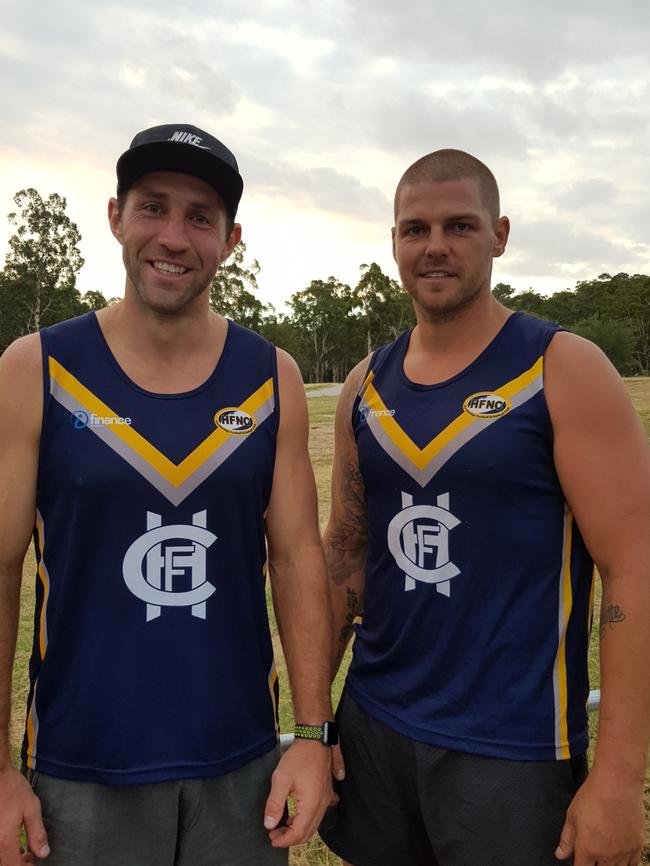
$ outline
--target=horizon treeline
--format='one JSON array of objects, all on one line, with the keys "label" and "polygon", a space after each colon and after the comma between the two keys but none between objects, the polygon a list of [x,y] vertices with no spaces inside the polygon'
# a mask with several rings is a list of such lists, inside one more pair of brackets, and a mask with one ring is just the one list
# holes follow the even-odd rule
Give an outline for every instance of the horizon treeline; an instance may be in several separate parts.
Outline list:
[{"label": "horizon treeline", "polygon": [[[354,287],[331,276],[326,280],[312,280],[306,288],[293,294],[288,302],[289,314],[279,313],[256,296],[260,266],[257,260],[245,261],[246,247],[242,242],[215,276],[210,288],[210,304],[216,311],[256,331],[295,357],[306,382],[340,382],[368,352],[394,339],[415,321],[410,299],[397,282],[383,273],[378,263],[360,264],[360,278]],[[7,216],[15,228],[0,276],[0,353],[17,337],[63,320],[116,303],[120,298],[105,298],[100,291],[78,292],[76,278],[84,262],[79,249],[81,234],[66,213],[66,198],[54,193],[44,200],[34,188],[18,191],[14,197],[17,210]],[[604,274],[579,282],[573,288],[547,295],[532,290],[516,291],[508,284],[498,283],[492,292],[508,308],[548,319],[596,343],[604,351],[622,376],[648,375],[650,370],[650,275]]]}]

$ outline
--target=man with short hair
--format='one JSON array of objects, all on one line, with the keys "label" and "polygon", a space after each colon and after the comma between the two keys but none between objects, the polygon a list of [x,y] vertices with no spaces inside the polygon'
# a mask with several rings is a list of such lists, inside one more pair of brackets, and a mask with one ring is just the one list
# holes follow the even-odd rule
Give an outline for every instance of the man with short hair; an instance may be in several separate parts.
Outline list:
[{"label": "man with short hair", "polygon": [[[347,379],[337,408],[331,515],[325,536],[338,663],[354,630],[353,657],[338,715],[344,764],[334,759],[341,804],[326,814],[320,833],[333,850],[354,866],[544,866],[573,857],[575,866],[638,864],[643,832],[643,792],[650,713],[650,578],[650,457],[646,437],[618,374],[596,346],[545,321],[508,311],[490,291],[492,260],[505,252],[510,222],[500,214],[498,188],[492,173],[475,157],[452,149],[425,155],[408,169],[397,187],[392,247],[403,285],[413,300],[417,326],[360,363]],[[587,657],[593,601],[593,561],[602,577],[601,636],[601,709],[593,769],[587,777]]]},{"label": "man with short hair", "polygon": [[[127,279],[122,302],[18,340],[0,359],[0,714],[3,730],[0,757],[0,863],[19,864],[19,829],[24,826],[30,851],[53,866],[115,866],[241,864],[264,866],[286,863],[288,846],[310,837],[331,797],[331,742],[299,739],[277,763],[277,680],[266,608],[265,581],[268,572],[293,692],[297,731],[313,738],[330,718],[327,585],[318,529],[314,479],[307,451],[308,420],[302,379],[294,360],[254,333],[224,319],[209,308],[209,287],[216,271],[240,240],[241,228],[235,219],[243,185],[235,157],[221,142],[192,125],[172,124],[141,131],[117,163],[118,194],[107,206],[111,230],[122,247]],[[11,766],[7,734],[11,670],[16,636],[22,563],[34,526],[38,573],[27,721],[22,753],[25,776]],[[295,815],[285,820],[288,795],[296,801]]]}]

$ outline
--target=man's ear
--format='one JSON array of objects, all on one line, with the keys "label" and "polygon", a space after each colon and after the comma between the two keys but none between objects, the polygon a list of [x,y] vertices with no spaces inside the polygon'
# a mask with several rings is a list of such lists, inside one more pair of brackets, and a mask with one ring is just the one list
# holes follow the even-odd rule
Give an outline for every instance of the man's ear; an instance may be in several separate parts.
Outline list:
[{"label": "man's ear", "polygon": [[396,250],[396,227],[392,227],[391,230],[392,252],[393,258],[397,263]]},{"label": "man's ear", "polygon": [[499,218],[494,228],[495,239],[493,249],[493,257],[499,257],[504,253],[506,248],[510,230],[510,223],[507,215]]},{"label": "man's ear", "polygon": [[241,240],[242,230],[240,223],[234,223],[233,227],[227,239],[222,252],[220,263],[223,263],[231,254]]},{"label": "man's ear", "polygon": [[108,203],[108,216],[111,232],[121,245],[122,242],[122,232],[121,215],[117,199],[111,196]]}]

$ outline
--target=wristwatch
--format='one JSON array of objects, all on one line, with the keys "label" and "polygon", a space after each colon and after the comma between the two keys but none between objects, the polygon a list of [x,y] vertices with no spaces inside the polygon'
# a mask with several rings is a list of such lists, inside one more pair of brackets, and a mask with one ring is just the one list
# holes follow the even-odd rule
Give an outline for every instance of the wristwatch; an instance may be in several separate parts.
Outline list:
[{"label": "wristwatch", "polygon": [[327,721],[320,725],[312,725],[296,724],[294,727],[294,738],[299,739],[306,739],[319,741],[325,745],[332,747],[337,745],[338,741],[338,731],[336,721]]}]

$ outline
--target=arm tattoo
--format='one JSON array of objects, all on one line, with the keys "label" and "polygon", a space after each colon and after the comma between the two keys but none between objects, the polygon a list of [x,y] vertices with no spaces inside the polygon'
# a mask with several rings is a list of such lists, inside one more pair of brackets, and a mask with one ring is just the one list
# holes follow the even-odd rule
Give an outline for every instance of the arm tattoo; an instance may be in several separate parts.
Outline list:
[{"label": "arm tattoo", "polygon": [[330,577],[337,585],[341,585],[356,571],[362,566],[366,555],[367,535],[367,509],[363,477],[355,460],[348,455],[342,476],[341,502],[343,513],[334,530],[330,532],[327,539],[328,569]]},{"label": "arm tattoo", "polygon": [[623,622],[626,618],[626,616],[619,605],[610,604],[601,611],[600,628],[600,639],[603,639],[607,631],[607,625],[611,629],[617,623]]}]

